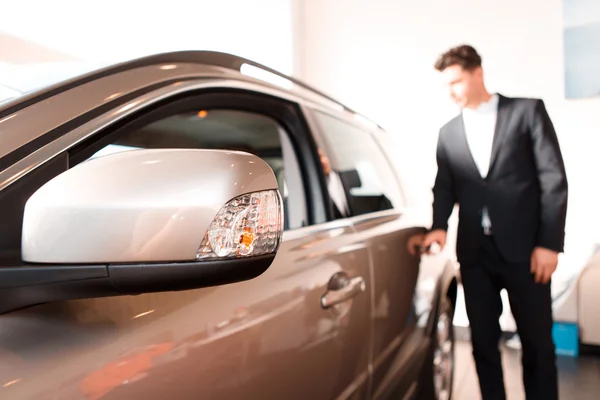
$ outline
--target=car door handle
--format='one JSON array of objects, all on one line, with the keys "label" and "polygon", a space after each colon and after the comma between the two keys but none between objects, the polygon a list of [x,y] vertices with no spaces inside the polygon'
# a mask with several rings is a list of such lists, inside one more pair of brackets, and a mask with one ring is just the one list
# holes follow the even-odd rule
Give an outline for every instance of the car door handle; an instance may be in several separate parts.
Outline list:
[{"label": "car door handle", "polygon": [[328,286],[328,292],[321,297],[321,306],[326,309],[332,307],[332,306],[349,300],[364,291],[365,291],[366,287],[364,279],[360,276],[349,279],[344,276],[334,276]]}]

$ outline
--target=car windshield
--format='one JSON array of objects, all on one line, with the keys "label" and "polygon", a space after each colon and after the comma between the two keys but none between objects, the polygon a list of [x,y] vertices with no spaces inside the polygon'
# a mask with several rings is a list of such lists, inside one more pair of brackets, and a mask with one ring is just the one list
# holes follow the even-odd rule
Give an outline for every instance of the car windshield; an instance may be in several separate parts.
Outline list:
[{"label": "car windshield", "polygon": [[35,91],[95,70],[104,66],[92,63],[82,62],[56,62],[34,63],[20,64],[4,63],[0,62],[0,105],[30,92]]}]

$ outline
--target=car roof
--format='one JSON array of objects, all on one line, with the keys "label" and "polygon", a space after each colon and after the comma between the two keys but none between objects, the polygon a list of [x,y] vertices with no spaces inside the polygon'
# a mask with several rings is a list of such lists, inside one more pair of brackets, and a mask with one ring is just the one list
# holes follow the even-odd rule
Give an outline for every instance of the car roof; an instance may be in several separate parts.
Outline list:
[{"label": "car roof", "polygon": [[204,81],[209,87],[213,82],[215,87],[235,87],[248,84],[258,90],[325,110],[330,110],[333,115],[346,114],[348,120],[356,119],[359,124],[383,130],[380,126],[339,102],[299,80],[247,59],[230,54],[210,51],[181,51],[154,55],[128,61],[94,70],[67,80],[21,95],[0,104],[0,171],[17,162],[40,144],[45,143],[65,129],[72,129],[74,121],[86,120],[116,108],[120,111],[137,106],[134,100],[156,90],[154,99],[159,99],[175,86],[201,87]]},{"label": "car roof", "polygon": [[[261,64],[242,57],[226,53],[213,51],[178,51],[152,55],[104,67],[19,96],[0,105],[0,118],[4,117],[18,111],[56,95],[75,88],[90,82],[128,71],[143,67],[161,65],[194,64],[200,67],[218,67],[228,70],[229,74],[241,75],[241,69],[245,66],[250,66],[293,83],[293,85],[285,89],[299,98],[305,98],[308,92],[312,98],[316,96],[331,103],[347,112],[354,114],[359,114],[335,99],[300,80]],[[266,82],[262,85],[267,86]]]}]

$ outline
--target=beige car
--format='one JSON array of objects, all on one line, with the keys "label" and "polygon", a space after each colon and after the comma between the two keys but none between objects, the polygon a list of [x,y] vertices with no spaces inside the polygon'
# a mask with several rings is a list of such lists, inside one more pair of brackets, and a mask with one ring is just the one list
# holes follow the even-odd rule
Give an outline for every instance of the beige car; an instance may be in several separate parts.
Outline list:
[{"label": "beige car", "polygon": [[419,258],[408,253],[408,238],[425,230],[403,181],[403,171],[395,167],[393,148],[388,133],[355,112],[300,82],[238,56],[209,52],[181,52],[153,56],[113,66],[19,96],[0,105],[0,398],[8,400],[107,399],[450,399],[454,367],[452,319],[456,293],[455,267],[442,255]]}]

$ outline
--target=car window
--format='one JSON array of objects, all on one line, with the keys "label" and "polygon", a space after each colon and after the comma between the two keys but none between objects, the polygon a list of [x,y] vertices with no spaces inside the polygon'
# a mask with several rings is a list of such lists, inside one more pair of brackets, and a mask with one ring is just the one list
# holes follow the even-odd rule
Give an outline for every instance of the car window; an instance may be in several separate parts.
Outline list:
[{"label": "car window", "polygon": [[350,215],[356,216],[401,207],[402,203],[402,197],[395,174],[387,159],[370,132],[350,123],[324,113],[315,111],[315,117],[321,131],[334,178],[339,180],[346,196]]},{"label": "car window", "polygon": [[188,148],[234,150],[247,152],[260,157],[267,162],[275,173],[284,204],[285,229],[295,229],[307,225],[306,200],[300,170],[294,149],[287,133],[274,119],[255,113],[223,109],[212,109],[179,114],[162,119],[138,129],[127,131],[115,140],[92,155],[90,159],[118,152],[152,148]]}]

